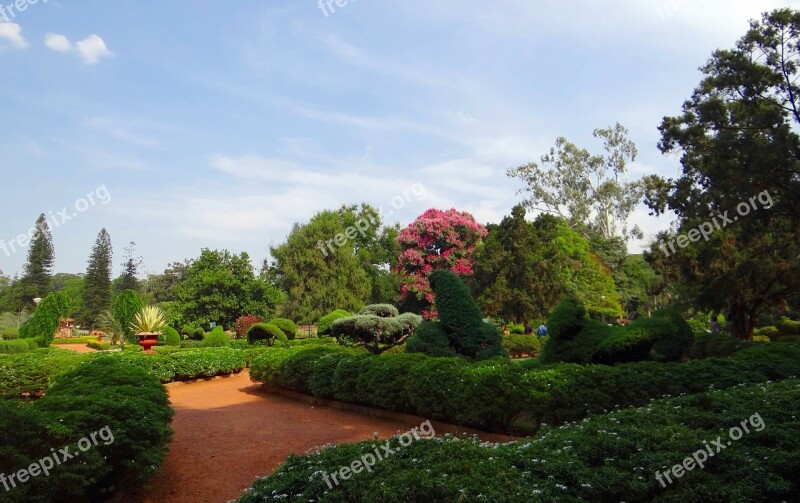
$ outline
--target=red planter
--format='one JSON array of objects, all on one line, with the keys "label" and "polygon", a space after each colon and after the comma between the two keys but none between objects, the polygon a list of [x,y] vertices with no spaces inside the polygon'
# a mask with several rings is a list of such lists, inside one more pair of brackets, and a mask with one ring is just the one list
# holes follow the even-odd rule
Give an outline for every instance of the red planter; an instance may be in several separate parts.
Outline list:
[{"label": "red planter", "polygon": [[136,335],[140,336],[139,337],[139,344],[143,347],[145,352],[150,353],[154,353],[151,348],[157,344],[157,339],[160,334],[158,333],[141,333]]}]

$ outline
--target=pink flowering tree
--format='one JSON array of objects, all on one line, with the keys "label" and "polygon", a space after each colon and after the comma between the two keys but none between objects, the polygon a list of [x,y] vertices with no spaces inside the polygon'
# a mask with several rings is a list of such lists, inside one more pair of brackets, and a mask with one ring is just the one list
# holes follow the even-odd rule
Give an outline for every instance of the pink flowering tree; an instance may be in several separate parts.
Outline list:
[{"label": "pink flowering tree", "polygon": [[[433,306],[435,299],[427,277],[431,272],[438,269],[447,269],[460,276],[468,276],[473,274],[474,258],[475,249],[487,234],[486,228],[477,222],[471,214],[453,209],[447,210],[429,209],[398,234],[398,242],[401,252],[398,258],[398,265],[402,278],[401,297],[404,301],[409,295],[413,295],[426,306]],[[435,312],[429,309],[423,309],[423,316],[427,319],[435,317]]]}]

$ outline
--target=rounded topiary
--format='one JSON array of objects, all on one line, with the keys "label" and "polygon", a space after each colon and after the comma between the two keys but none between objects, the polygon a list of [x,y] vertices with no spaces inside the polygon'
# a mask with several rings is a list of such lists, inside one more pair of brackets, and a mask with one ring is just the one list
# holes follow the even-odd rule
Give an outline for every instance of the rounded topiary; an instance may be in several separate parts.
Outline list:
[{"label": "rounded topiary", "polygon": [[282,318],[275,318],[267,322],[267,323],[275,326],[281,329],[289,340],[291,340],[295,338],[297,334],[297,328],[296,324],[292,321],[288,319]]},{"label": "rounded topiary", "polygon": [[161,334],[158,339],[158,345],[179,346],[181,341],[181,337],[176,330],[171,327],[167,326],[161,330]]},{"label": "rounded topiary", "polygon": [[358,314],[361,315],[372,315],[386,318],[399,316],[399,311],[395,306],[388,304],[372,304],[374,305],[369,305],[362,309]]},{"label": "rounded topiary", "polygon": [[333,322],[339,319],[344,318],[351,316],[350,312],[340,309],[334,311],[323,317],[319,320],[318,325],[317,336],[327,336],[331,334]]},{"label": "rounded topiary", "polygon": [[431,321],[423,321],[417,328],[414,335],[409,338],[406,342],[406,353],[422,353],[430,356],[441,357],[457,356],[455,350],[450,346],[447,334],[442,328],[440,323]]},{"label": "rounded topiary", "polygon": [[9,340],[18,339],[20,334],[18,329],[13,327],[7,327],[2,330],[2,339]]},{"label": "rounded topiary", "polygon": [[277,326],[265,323],[256,323],[250,327],[247,333],[247,339],[250,344],[265,343],[270,346],[274,344],[275,340],[283,341],[287,341],[288,339],[283,331],[279,328]]},{"label": "rounded topiary", "polygon": [[200,345],[203,347],[225,347],[230,345],[231,339],[225,332],[222,326],[218,326],[204,336]]}]

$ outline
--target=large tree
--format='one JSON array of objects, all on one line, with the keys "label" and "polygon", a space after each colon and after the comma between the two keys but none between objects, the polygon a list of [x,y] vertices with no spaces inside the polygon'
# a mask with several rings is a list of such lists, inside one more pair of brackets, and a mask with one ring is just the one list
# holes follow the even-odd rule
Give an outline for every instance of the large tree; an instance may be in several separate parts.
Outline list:
[{"label": "large tree", "polygon": [[[697,238],[696,229],[704,229],[703,239],[692,239],[685,248],[664,247],[662,241],[654,244],[650,260],[661,265],[666,275],[687,285],[682,290],[702,307],[727,313],[732,333],[741,339],[751,339],[756,318],[762,313],[780,308],[800,291],[800,246],[797,239],[800,232],[800,140],[797,133],[800,123],[800,12],[784,9],[764,14],[761,20],[751,22],[751,28],[733,49],[716,51],[702,70],[704,78],[684,105],[682,115],[665,118],[660,127],[662,137],[659,147],[665,153],[681,152],[682,174],[675,180],[649,176],[647,203],[655,213],[674,212],[679,218],[678,234]],[[754,206],[744,216],[741,204]],[[674,235],[661,235],[660,240],[676,239]]]},{"label": "large tree", "polygon": [[588,238],[593,234],[601,235],[604,239],[633,237],[642,238],[642,231],[635,226],[628,227],[629,216],[642,199],[642,182],[626,180],[628,163],[635,160],[637,153],[636,145],[627,138],[628,130],[619,124],[605,129],[595,129],[593,136],[603,141],[605,154],[593,154],[562,137],[558,138],[548,154],[541,156],[540,163],[534,162],[508,170],[507,176],[520,179],[527,186],[519,192],[527,195],[524,204],[530,209],[550,213],[565,218],[573,228]]},{"label": "large tree", "polygon": [[122,274],[114,282],[114,289],[117,294],[126,290],[133,290],[138,292],[140,289],[140,283],[137,277],[139,269],[142,265],[142,257],[136,257],[134,254],[135,242],[130,242],[128,247],[124,248],[124,259],[122,264],[123,268]]},{"label": "large tree", "polygon": [[185,323],[196,323],[206,327],[211,321],[220,324],[232,330],[236,319],[245,314],[256,314],[265,319],[271,316],[282,299],[281,293],[272,285],[256,277],[249,255],[244,252],[238,255],[233,254],[227,250],[217,250],[203,249],[199,258],[193,261],[186,271],[184,279],[175,286],[176,299],[174,308],[181,316],[167,321],[179,326]]},{"label": "large tree", "polygon": [[41,214],[36,221],[30,240],[30,245],[28,250],[27,261],[24,267],[23,274],[16,288],[18,308],[33,306],[33,298],[43,298],[50,292],[51,274],[54,261],[54,250],[52,238],[47,220],[44,214]]},{"label": "large tree", "polygon": [[399,233],[398,238],[400,249],[398,264],[402,277],[401,297],[405,300],[405,310],[420,312],[427,318],[435,315],[431,309],[435,301],[435,296],[427,277],[436,269],[446,269],[460,276],[472,276],[476,249],[487,234],[486,228],[475,220],[470,213],[454,209],[442,210],[430,208]]},{"label": "large tree", "polygon": [[110,308],[112,299],[111,290],[112,258],[113,253],[111,239],[104,227],[98,235],[92,250],[88,263],[87,271],[84,278],[83,293],[83,322],[93,327],[96,323],[101,313]]}]

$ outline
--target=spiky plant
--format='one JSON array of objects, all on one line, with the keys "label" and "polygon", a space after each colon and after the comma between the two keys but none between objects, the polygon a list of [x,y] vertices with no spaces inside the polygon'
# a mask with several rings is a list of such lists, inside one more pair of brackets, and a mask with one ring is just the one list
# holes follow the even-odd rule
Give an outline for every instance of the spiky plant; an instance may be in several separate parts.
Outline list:
[{"label": "spiky plant", "polygon": [[99,328],[109,335],[111,344],[117,344],[124,335],[123,325],[115,318],[110,310],[106,310],[100,314],[97,323]]},{"label": "spiky plant", "polygon": [[156,306],[150,305],[142,308],[135,316],[131,324],[131,327],[134,333],[154,333],[158,332],[166,325],[165,316],[162,310]]}]

